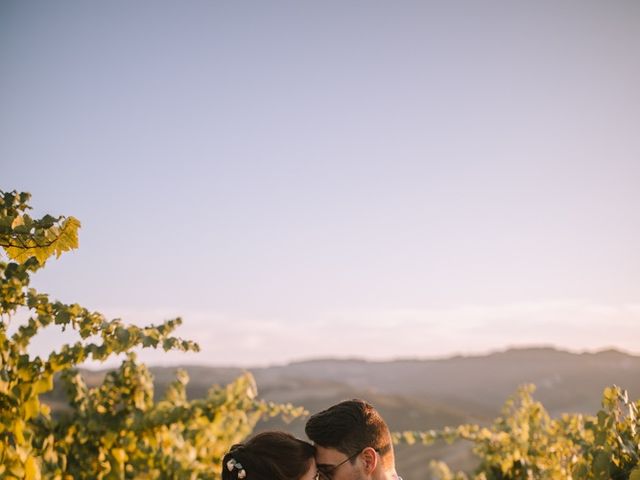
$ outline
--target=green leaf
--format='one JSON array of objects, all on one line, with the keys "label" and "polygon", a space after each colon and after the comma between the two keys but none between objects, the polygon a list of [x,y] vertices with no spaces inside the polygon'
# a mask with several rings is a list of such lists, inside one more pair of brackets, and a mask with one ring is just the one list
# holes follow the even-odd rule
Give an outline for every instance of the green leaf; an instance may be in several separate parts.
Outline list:
[{"label": "green leaf", "polygon": [[630,472],[629,480],[640,480],[640,467],[636,467],[635,469]]},{"label": "green leaf", "polygon": [[599,451],[595,456],[593,463],[593,472],[596,479],[608,479],[609,475],[610,465],[611,456],[609,452],[603,451]]}]

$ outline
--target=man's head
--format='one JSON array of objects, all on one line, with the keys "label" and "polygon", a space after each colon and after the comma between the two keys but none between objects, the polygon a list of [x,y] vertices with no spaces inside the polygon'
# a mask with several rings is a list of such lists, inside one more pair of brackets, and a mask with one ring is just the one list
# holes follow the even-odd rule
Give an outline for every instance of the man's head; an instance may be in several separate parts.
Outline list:
[{"label": "man's head", "polygon": [[389,430],[385,422],[373,406],[362,400],[356,399],[342,402],[312,416],[307,423],[305,429],[307,436],[315,443],[318,468],[326,477],[335,480],[361,480],[373,478],[383,478],[383,472],[391,472],[395,474],[394,454]]}]

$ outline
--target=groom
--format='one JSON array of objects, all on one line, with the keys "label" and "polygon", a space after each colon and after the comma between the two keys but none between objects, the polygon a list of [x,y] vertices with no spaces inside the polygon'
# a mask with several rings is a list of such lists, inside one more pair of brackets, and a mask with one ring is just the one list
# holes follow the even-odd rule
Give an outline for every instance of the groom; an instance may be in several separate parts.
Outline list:
[{"label": "groom", "polygon": [[403,480],[396,474],[394,454],[390,432],[385,422],[373,406],[362,400],[356,399],[342,402],[311,416],[305,427],[306,435],[315,443],[318,469],[321,480]]}]

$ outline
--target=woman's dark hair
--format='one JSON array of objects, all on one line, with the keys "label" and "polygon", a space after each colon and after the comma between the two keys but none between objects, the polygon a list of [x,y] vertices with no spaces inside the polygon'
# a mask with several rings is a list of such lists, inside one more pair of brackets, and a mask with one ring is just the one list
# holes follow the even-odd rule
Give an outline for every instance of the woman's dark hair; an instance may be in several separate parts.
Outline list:
[{"label": "woman's dark hair", "polygon": [[[288,433],[277,431],[268,431],[256,435],[244,443],[233,445],[230,450],[224,457],[222,463],[222,480],[275,480],[299,480],[309,470],[315,451],[312,445],[296,438]],[[230,469],[230,465],[235,465]]]},{"label": "woman's dark hair", "polygon": [[349,456],[353,456],[365,448],[370,447],[376,450],[380,455],[385,465],[393,465],[394,457],[390,432],[386,424],[376,409],[364,400],[354,399],[342,402],[311,416],[306,425],[305,430],[307,435],[316,445],[328,448],[333,448]]}]

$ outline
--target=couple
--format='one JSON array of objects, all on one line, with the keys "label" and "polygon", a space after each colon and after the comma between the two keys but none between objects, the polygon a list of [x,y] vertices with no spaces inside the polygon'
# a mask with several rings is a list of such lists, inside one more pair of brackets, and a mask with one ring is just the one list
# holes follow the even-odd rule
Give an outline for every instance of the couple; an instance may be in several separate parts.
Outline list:
[{"label": "couple", "polygon": [[256,435],[245,443],[234,445],[223,459],[221,480],[401,480],[396,473],[394,455],[390,433],[386,424],[374,407],[362,400],[348,400],[335,405],[312,416],[307,423],[305,429],[307,436],[313,441],[312,445],[283,432],[266,432]]}]

